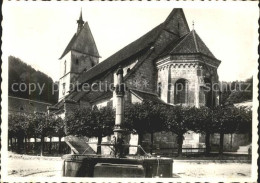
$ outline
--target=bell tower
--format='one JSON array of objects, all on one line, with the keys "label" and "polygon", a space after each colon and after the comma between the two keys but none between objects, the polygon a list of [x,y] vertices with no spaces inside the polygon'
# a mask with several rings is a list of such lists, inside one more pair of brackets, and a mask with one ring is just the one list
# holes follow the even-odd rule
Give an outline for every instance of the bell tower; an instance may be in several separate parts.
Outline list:
[{"label": "bell tower", "polygon": [[84,24],[84,22],[82,16],[82,8],[81,10],[79,20],[77,20],[78,27],[77,30],[77,34],[79,34],[80,30],[83,28]]},{"label": "bell tower", "polygon": [[83,72],[87,72],[91,68],[98,64],[100,56],[99,55],[94,38],[91,32],[88,22],[83,22],[82,10],[81,10],[79,18],[76,23],[78,24],[76,33],[73,36],[59,59],[60,61],[60,68],[59,91],[59,101],[65,98],[66,95],[68,95],[74,84],[77,80],[78,76]]}]

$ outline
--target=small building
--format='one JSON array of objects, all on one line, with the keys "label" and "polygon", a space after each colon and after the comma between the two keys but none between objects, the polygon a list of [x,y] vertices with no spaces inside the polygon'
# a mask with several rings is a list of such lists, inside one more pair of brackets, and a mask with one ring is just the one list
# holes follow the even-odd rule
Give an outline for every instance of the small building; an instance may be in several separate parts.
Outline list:
[{"label": "small building", "polygon": [[47,108],[48,106],[52,106],[54,104],[43,102],[42,102],[34,100],[26,99],[12,96],[8,96],[8,112],[11,113],[16,113],[20,112],[25,113],[35,113],[33,112],[45,113],[47,112]]}]

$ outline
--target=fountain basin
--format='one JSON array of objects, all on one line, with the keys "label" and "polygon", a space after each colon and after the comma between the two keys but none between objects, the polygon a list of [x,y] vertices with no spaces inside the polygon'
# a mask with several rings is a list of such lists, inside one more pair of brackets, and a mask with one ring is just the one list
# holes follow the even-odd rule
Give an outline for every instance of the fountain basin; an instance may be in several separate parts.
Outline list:
[{"label": "fountain basin", "polygon": [[[96,155],[83,155],[72,154],[68,155],[63,155],[63,176],[68,177],[128,177],[172,177],[172,169],[173,161],[171,158],[143,157],[116,158],[114,157],[104,157]],[[120,169],[116,172],[110,171],[111,167],[114,167]],[[103,172],[99,173],[101,169]]]}]

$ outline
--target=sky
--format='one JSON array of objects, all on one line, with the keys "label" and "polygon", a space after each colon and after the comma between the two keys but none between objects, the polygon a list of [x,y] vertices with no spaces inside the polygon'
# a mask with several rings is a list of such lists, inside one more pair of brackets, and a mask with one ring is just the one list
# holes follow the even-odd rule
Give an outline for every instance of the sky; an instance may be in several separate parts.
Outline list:
[{"label": "sky", "polygon": [[230,2],[225,4],[216,2],[200,3],[192,2],[188,3],[158,2],[152,2],[148,4],[143,2],[127,3],[121,2],[11,2],[5,1],[3,5],[3,45],[2,49],[4,54],[3,61],[7,61],[7,57],[10,55],[17,57],[29,64],[34,68],[43,72],[52,77],[55,82],[59,79],[59,58],[73,35],[77,29],[76,19],[78,20],[81,7],[83,14],[83,20],[88,22],[96,43],[102,61],[123,47],[134,41],[153,28],[164,21],[171,12],[173,8],[182,7],[191,30],[192,28],[192,21],[194,21],[194,28],[199,35],[211,51],[221,62],[218,71],[220,81],[225,81],[244,80],[252,76],[257,69],[258,22],[259,13],[257,2]]}]

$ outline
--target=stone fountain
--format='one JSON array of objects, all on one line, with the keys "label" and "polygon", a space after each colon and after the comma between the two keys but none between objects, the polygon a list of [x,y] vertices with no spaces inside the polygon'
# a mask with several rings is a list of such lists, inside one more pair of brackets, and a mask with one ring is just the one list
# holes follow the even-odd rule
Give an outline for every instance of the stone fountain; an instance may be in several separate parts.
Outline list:
[{"label": "stone fountain", "polygon": [[[101,155],[97,155],[90,151],[89,143],[84,140],[80,139],[74,139],[78,137],[65,138],[68,140],[65,140],[75,154],[63,155],[63,176],[70,177],[139,177],[172,177],[172,168],[173,160],[170,158],[154,157],[146,153],[141,146],[137,145],[138,146],[129,145],[124,143],[125,135],[124,137],[125,132],[122,126],[124,119],[124,99],[125,91],[126,87],[123,81],[123,70],[120,66],[117,72],[117,84],[115,89],[117,98],[116,101],[116,114],[114,132],[114,143],[110,144],[99,144],[102,146],[111,146],[114,150],[114,155],[109,156]],[[124,153],[124,149],[129,147],[136,147],[142,150],[144,155],[140,156],[141,155],[133,156],[128,156]]]}]

